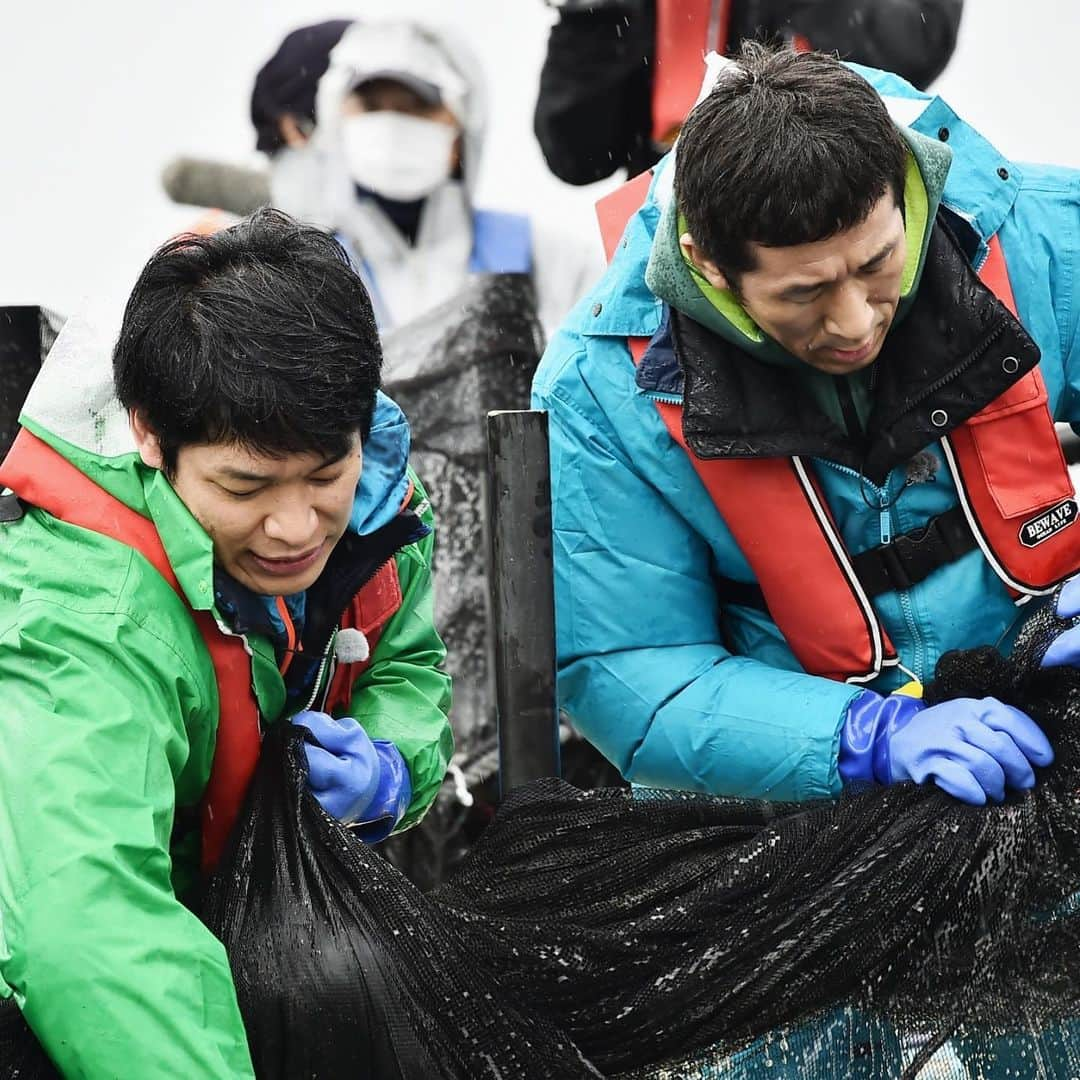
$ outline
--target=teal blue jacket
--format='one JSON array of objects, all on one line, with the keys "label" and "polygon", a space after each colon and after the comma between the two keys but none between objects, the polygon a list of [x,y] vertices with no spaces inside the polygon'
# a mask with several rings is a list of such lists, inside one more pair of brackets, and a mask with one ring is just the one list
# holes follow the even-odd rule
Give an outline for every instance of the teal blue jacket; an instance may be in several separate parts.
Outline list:
[{"label": "teal blue jacket", "polygon": [[[752,581],[753,574],[685,454],[668,436],[650,393],[639,388],[625,338],[656,333],[665,307],[645,284],[645,270],[661,210],[657,197],[671,159],[664,159],[607,272],[550,343],[534,381],[533,406],[549,410],[560,705],[578,729],[637,784],[798,801],[838,793],[838,740],[847,706],[860,688],[805,673],[768,615],[749,607],[719,604],[713,574]],[[1041,350],[1041,370],[1057,420],[1080,421],[1080,172],[1010,162],[938,98],[919,92],[896,76],[856,66],[884,97],[895,119],[932,138],[947,138],[953,154],[941,205],[969,227],[972,264],[980,266],[990,236],[1002,239],[1020,319]],[[994,643],[1007,650],[1025,609],[1016,607],[980,551],[974,550],[907,590],[881,594],[873,602],[905,668],[921,680],[931,676],[938,658],[949,649]],[[876,503],[897,497],[905,479],[898,468],[876,489],[851,470],[817,458],[812,463],[849,551],[859,553],[883,542],[883,520]],[[911,531],[958,503],[952,480],[942,466],[935,481],[910,487],[887,513],[891,534]],[[886,693],[910,678],[893,667],[868,685]]]}]

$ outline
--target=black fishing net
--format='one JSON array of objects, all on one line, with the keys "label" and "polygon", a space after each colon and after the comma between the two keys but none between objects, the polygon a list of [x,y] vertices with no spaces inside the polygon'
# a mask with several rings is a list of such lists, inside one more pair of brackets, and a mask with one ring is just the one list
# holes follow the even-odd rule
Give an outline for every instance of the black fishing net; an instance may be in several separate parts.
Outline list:
[{"label": "black fishing net", "polygon": [[0,306],[0,461],[5,456],[16,434],[19,414],[29,389],[41,366],[42,360],[55,339],[62,321],[60,317],[37,306]]},{"label": "black fishing net", "polygon": [[787,805],[606,790],[583,792],[557,780],[541,781],[512,794],[450,882],[426,895],[324,813],[307,791],[298,729],[283,724],[268,736],[244,820],[205,900],[204,919],[226,944],[260,1077],[371,1076],[397,1078],[717,1078],[1070,1077],[1080,1075],[1080,925],[1072,914],[1080,889],[1080,671],[1037,668],[1048,641],[1066,625],[1047,607],[1030,620],[1011,661],[988,649],[948,654],[926,692],[931,701],[989,694],[1029,711],[1050,737],[1058,756],[1033,791],[1012,796],[1001,806],[969,807],[928,786],[873,787],[832,802]]},{"label": "black fishing net", "polygon": [[[543,349],[533,281],[528,274],[474,274],[456,295],[411,322],[387,332],[383,340],[383,386],[408,415],[411,431],[411,463],[434,501],[437,520],[437,541],[433,563],[435,623],[447,647],[446,669],[453,678],[454,690],[451,718],[456,748],[452,771],[422,824],[384,844],[384,854],[425,891],[445,880],[492,817],[498,797],[497,753],[487,617],[488,575],[484,529],[484,487],[487,458],[485,418],[488,410],[528,409],[532,377]],[[574,735],[564,747],[564,775],[584,788],[620,783],[618,775],[590,745]]]},{"label": "black fishing net", "polygon": [[497,796],[494,712],[490,689],[486,604],[488,591],[483,514],[483,489],[486,460],[485,415],[490,410],[528,408],[532,376],[543,348],[532,279],[528,274],[474,274],[457,295],[383,337],[383,387],[405,411],[411,427],[411,463],[436,505],[438,534],[433,563],[435,622],[447,647],[446,669],[454,681],[454,699],[450,718],[455,738],[454,766],[421,825],[385,843],[383,853],[424,890],[439,884],[462,858],[492,816]]}]

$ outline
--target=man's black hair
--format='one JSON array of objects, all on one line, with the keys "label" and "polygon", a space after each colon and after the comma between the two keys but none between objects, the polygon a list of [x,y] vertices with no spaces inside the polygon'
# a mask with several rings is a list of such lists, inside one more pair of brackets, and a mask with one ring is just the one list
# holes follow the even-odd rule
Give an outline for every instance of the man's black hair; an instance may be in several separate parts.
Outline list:
[{"label": "man's black hair", "polygon": [[322,231],[301,225],[277,210],[261,209],[237,225],[210,236],[184,235],[160,247],[143,270],[127,303],[112,361],[117,395],[126,409],[139,408],[160,441],[167,476],[175,471],[178,450],[186,445],[228,442],[274,456],[303,451],[335,456],[346,453],[357,433],[365,440],[370,430],[383,357],[370,299],[338,243]]},{"label": "man's black hair", "polygon": [[690,114],[681,131],[676,153],[675,190],[679,207],[698,246],[735,284],[740,274],[754,268],[749,243],[779,248],[822,240],[862,223],[890,188],[902,210],[907,148],[880,98],[869,83],[831,56],[745,41],[733,65],[722,72],[711,92]]}]

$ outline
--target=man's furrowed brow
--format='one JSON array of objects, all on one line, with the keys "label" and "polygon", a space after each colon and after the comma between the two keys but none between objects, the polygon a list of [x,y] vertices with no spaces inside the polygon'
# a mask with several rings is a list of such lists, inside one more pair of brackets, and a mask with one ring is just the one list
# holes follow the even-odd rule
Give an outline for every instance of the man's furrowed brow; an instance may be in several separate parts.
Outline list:
[{"label": "man's furrowed brow", "polygon": [[[834,278],[830,276],[812,281],[804,281],[793,283],[784,288],[780,294],[783,299],[792,299],[809,294],[833,282]],[[872,270],[887,259],[893,252],[897,246],[895,241],[890,241],[860,266],[857,272],[861,273]]]},{"label": "man's furrowed brow", "polygon": [[813,292],[832,282],[833,278],[829,277],[818,280],[793,283],[784,288],[781,293],[781,297],[785,299],[793,299]]},{"label": "man's furrowed brow", "polygon": [[875,265],[882,262],[890,256],[896,247],[896,242],[892,241],[884,245],[882,249],[868,260],[860,267],[860,271],[872,269]]}]

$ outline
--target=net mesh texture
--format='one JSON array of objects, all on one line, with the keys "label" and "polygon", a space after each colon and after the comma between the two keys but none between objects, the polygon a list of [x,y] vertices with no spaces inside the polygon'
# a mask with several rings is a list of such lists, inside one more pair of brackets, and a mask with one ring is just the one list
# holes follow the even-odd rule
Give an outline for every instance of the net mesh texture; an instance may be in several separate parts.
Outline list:
[{"label": "net mesh texture", "polygon": [[[620,789],[581,791],[553,778],[514,791],[450,881],[426,894],[324,812],[307,790],[301,729],[280,724],[268,734],[244,816],[202,902],[202,917],[228,949],[257,1074],[269,1078],[364,1076],[404,1080],[617,1077],[645,1080],[779,1077],[972,1078],[1080,1076],[1080,925],[1074,916],[1080,883],[1080,670],[1037,667],[1046,646],[1066,625],[1048,604],[1030,619],[1010,660],[988,648],[947,654],[926,691],[928,702],[989,695],[1026,710],[1049,735],[1057,756],[1033,789],[986,808],[963,805],[931,786],[869,787],[823,803],[779,804],[657,792],[649,798]],[[0,1063],[12,1060],[21,1039],[0,1010]]]}]

